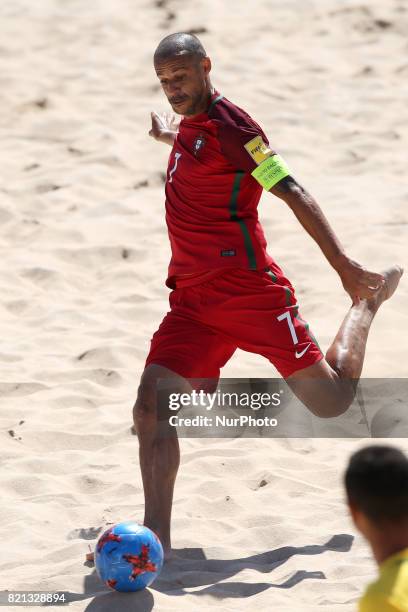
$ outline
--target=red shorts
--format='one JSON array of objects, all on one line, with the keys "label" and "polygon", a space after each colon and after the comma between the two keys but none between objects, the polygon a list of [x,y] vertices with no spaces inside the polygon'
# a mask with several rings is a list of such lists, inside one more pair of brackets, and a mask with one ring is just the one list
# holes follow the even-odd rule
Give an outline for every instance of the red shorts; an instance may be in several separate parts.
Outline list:
[{"label": "red shorts", "polygon": [[200,284],[173,290],[169,296],[170,310],[153,336],[146,366],[152,363],[164,366],[186,378],[219,378],[220,370],[229,360],[237,348],[262,355],[272,363],[284,378],[321,360],[323,355],[306,322],[301,318],[292,285],[275,263],[263,271],[254,271],[237,268],[227,269],[214,278]]}]

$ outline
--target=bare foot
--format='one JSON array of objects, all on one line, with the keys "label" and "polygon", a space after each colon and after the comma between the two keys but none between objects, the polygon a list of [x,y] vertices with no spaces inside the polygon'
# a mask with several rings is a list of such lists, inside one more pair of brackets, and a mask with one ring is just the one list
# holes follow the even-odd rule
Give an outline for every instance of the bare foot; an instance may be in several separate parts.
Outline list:
[{"label": "bare foot", "polygon": [[161,539],[159,530],[150,528],[155,534],[158,538],[159,539],[163,549],[164,557],[164,562],[165,562],[171,559],[173,555],[173,553],[170,542],[168,537],[166,538],[162,538]]},{"label": "bare foot", "polygon": [[163,547],[164,555],[164,562],[166,562],[173,558],[173,552],[171,548],[172,547]]},{"label": "bare foot", "polygon": [[152,526],[146,519],[143,524],[150,529],[156,535],[160,542],[162,546],[164,555],[164,562],[165,562],[171,559],[173,555],[171,544],[170,536],[168,531],[162,535],[159,528]]},{"label": "bare foot", "polygon": [[374,297],[367,300],[367,304],[370,308],[376,312],[383,302],[387,300],[392,296],[396,289],[398,285],[402,275],[404,271],[402,267],[395,265],[382,272],[385,279],[385,283],[379,291]]}]

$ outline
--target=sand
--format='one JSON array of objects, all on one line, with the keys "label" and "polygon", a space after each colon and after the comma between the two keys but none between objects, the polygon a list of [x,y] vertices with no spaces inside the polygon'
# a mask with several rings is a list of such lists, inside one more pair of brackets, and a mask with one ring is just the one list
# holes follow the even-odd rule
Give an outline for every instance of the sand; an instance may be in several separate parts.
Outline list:
[{"label": "sand", "polygon": [[[131,411],[151,336],[168,308],[168,290],[164,284],[169,253],[164,217],[163,180],[169,149],[148,137],[150,110],[169,110],[150,63],[155,46],[168,32],[195,29],[213,60],[213,84],[227,97],[247,110],[261,125],[302,184],[317,198],[351,257],[378,272],[392,263],[407,264],[406,174],[408,66],[407,51],[408,5],[404,0],[342,1],[205,2],[102,0],[92,2],[3,0],[0,9],[0,211],[1,365],[1,450],[0,565],[2,589],[65,590],[73,594],[72,610],[212,611],[253,610],[352,612],[364,587],[377,572],[369,550],[352,525],[345,509],[341,479],[350,452],[370,442],[366,439],[184,439],[174,502],[173,542],[177,555],[150,590],[129,597],[107,592],[83,556],[106,526],[124,519],[143,519],[143,500],[136,438],[130,434]],[[337,277],[284,203],[265,193],[259,206],[271,253],[295,285],[302,311],[324,349],[328,347],[350,303]],[[370,336],[364,370],[365,377],[407,377],[407,284],[403,281],[396,296],[380,311]],[[263,358],[238,351],[222,372],[225,377],[272,377],[277,371]],[[395,442],[408,451],[408,443],[401,438]]]}]

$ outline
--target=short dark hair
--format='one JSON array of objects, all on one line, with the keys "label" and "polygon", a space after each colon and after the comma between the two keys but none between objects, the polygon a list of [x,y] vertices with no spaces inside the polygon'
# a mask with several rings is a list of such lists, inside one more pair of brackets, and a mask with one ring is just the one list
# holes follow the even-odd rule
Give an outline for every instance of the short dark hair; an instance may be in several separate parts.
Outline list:
[{"label": "short dark hair", "polygon": [[408,519],[408,460],[404,453],[396,448],[390,446],[372,445],[356,452],[351,457],[345,475],[345,487],[349,501],[369,518],[376,522]]},{"label": "short dark hair", "polygon": [[196,35],[183,32],[177,32],[169,35],[162,39],[155,51],[154,56],[154,62],[165,60],[171,57],[187,55],[199,59],[207,56],[206,52],[201,42]]}]

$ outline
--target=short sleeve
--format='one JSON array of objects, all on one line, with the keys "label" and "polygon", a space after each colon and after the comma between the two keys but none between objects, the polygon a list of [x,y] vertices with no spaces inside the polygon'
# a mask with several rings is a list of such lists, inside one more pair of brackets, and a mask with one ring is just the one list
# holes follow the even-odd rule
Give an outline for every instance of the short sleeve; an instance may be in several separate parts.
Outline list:
[{"label": "short sleeve", "polygon": [[241,127],[227,125],[221,128],[219,138],[222,152],[229,161],[239,169],[249,173],[256,169],[258,165],[274,153],[269,147],[269,143],[263,134],[253,130],[246,129]]},{"label": "short sleeve", "polygon": [[269,147],[269,142],[263,131],[257,123],[244,111],[235,105],[223,100],[215,106],[212,118],[216,124],[218,129],[218,138],[221,150],[223,154],[229,162],[239,170],[251,173],[266,159],[275,152]]}]

